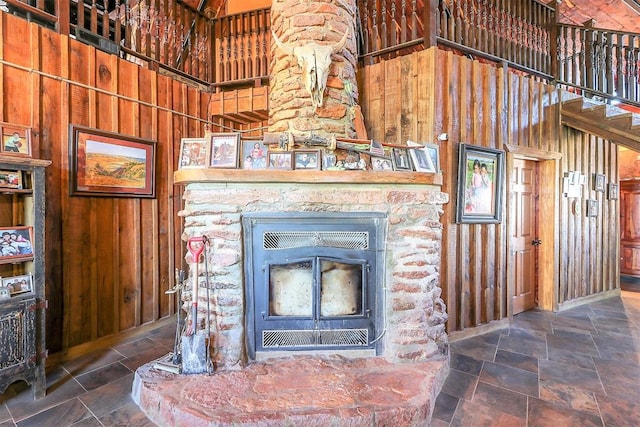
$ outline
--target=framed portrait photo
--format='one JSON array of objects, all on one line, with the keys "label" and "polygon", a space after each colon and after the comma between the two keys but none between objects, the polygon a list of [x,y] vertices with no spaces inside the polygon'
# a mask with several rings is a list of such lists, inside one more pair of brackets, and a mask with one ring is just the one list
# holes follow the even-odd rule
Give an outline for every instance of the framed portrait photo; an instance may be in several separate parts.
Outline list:
[{"label": "framed portrait photo", "polygon": [[608,188],[608,196],[609,200],[618,200],[619,196],[619,184],[615,183],[609,183]]},{"label": "framed portrait photo", "polygon": [[19,189],[23,189],[23,178],[22,171],[16,170],[0,170],[0,188]]},{"label": "framed portrait photo", "polygon": [[292,152],[288,151],[269,151],[268,154],[268,169],[288,170],[292,170],[293,166],[292,161]]},{"label": "framed portrait photo", "polygon": [[70,196],[99,196],[122,197],[155,198],[155,173],[156,143],[145,139],[73,125],[70,125],[69,137],[70,173]]},{"label": "framed portrait photo", "polygon": [[209,166],[213,168],[238,168],[239,163],[240,133],[215,133],[210,134],[211,148],[211,158]]},{"label": "framed portrait photo", "polygon": [[456,219],[457,223],[501,223],[502,211],[501,197],[504,184],[504,151],[500,150],[464,144],[460,144],[459,151],[459,164]]},{"label": "framed portrait photo", "polygon": [[371,164],[371,169],[375,171],[393,171],[393,162],[391,158],[387,157],[371,156],[370,160]]},{"label": "framed portrait photo", "polygon": [[25,157],[32,157],[32,144],[31,129],[27,127],[15,125],[7,123],[0,123],[2,139],[0,146],[0,154],[7,155]]},{"label": "framed portrait photo", "polygon": [[594,173],[593,176],[593,190],[600,192],[605,192],[606,182],[605,184],[606,178],[607,177],[603,174]]},{"label": "framed portrait photo", "polygon": [[11,262],[29,260],[33,258],[33,249],[32,245],[33,239],[33,228],[29,226],[18,226],[14,227],[0,227],[0,263],[7,262]]},{"label": "framed portrait photo", "polygon": [[208,166],[208,162],[210,157],[210,140],[206,138],[182,138],[181,142],[179,162],[178,168],[181,169],[204,168]]},{"label": "framed portrait photo", "polygon": [[413,168],[409,152],[409,149],[401,148],[392,148],[392,157],[394,168],[394,170],[401,171],[413,171]]},{"label": "framed portrait photo", "polygon": [[29,274],[25,275],[16,276],[8,277],[3,277],[1,281],[3,287],[8,288],[11,296],[32,292],[33,288],[33,282],[32,275]]},{"label": "framed portrait photo", "polygon": [[414,167],[417,172],[428,172],[435,173],[436,171],[435,167],[432,162],[431,158],[425,146],[421,148],[410,148],[409,151],[412,161]]},{"label": "framed portrait photo", "polygon": [[242,140],[242,154],[241,165],[242,169],[253,170],[267,169],[267,149],[262,140]]},{"label": "framed portrait photo", "polygon": [[586,202],[586,216],[589,217],[597,217],[599,208],[598,200],[594,199],[588,199]]},{"label": "framed portrait photo", "polygon": [[297,170],[308,169],[321,169],[321,157],[320,150],[293,150],[293,168]]}]

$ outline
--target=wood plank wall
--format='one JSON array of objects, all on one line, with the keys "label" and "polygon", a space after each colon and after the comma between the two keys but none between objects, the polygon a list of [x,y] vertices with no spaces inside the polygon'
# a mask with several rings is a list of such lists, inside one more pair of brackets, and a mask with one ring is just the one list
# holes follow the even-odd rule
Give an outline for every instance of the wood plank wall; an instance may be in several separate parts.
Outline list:
[{"label": "wood plank wall", "polygon": [[[203,136],[209,95],[197,88],[161,75],[10,15],[1,13],[0,76],[2,99],[0,114],[2,121],[30,126],[34,129],[34,156],[53,161],[47,172],[46,261],[46,282],[49,307],[47,314],[47,346],[50,352],[57,352],[84,345],[163,318],[175,312],[174,299],[163,292],[174,285],[174,268],[184,268],[184,245],[181,241],[181,222],[176,214],[182,205],[180,188],[173,186],[173,172],[176,168],[180,138]],[[157,197],[153,199],[69,196],[69,127],[70,123],[157,141],[156,178]]]},{"label": "wood plank wall", "polygon": [[[392,143],[403,143],[412,140],[439,144],[444,182],[441,190],[451,196],[442,217],[444,227],[441,270],[441,284],[449,315],[448,331],[459,331],[508,317],[510,298],[508,284],[510,280],[507,263],[508,221],[506,208],[501,224],[455,224],[459,142],[503,150],[505,144],[563,155],[558,177],[570,170],[578,170],[589,177],[596,172],[606,174],[609,181],[617,182],[616,145],[578,131],[560,128],[559,92],[552,86],[494,64],[486,64],[436,48],[431,49],[360,69],[360,98],[369,137]],[[559,234],[553,243],[560,255],[555,271],[553,289],[556,305],[618,287],[618,206],[616,201],[607,201],[602,193],[595,194],[586,187],[581,204],[590,196],[599,198],[602,214],[595,218],[572,214],[569,209],[570,200],[560,194],[555,195],[559,219]],[[448,141],[437,141],[437,135],[448,133]],[[562,189],[559,181],[554,188]],[[542,180],[556,178],[541,176]]]}]

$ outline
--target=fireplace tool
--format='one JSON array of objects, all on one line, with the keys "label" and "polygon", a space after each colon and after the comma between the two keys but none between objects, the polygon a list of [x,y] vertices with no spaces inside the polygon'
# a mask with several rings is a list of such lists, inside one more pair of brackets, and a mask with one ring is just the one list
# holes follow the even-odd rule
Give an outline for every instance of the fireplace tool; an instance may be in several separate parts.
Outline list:
[{"label": "fireplace tool", "polygon": [[181,296],[181,289],[183,288],[185,277],[185,272],[181,268],[180,270],[176,269],[175,277],[176,283],[174,287],[166,291],[165,294],[172,295],[176,294],[176,307],[178,308],[176,316],[176,328],[173,351],[155,361],[154,367],[158,369],[177,374],[180,373],[181,367],[180,339],[184,325],[184,320],[181,314],[182,310],[181,305],[182,301]]},{"label": "fireplace tool", "polygon": [[[208,338],[205,331],[201,330],[198,318],[198,284],[199,278],[198,267],[201,256],[208,242],[206,236],[188,238],[187,247],[195,264],[192,280],[191,312],[181,341],[182,374],[195,374],[209,372],[211,364],[208,349]],[[208,325],[211,319],[207,319]],[[208,280],[208,270],[207,272],[207,282]]]}]

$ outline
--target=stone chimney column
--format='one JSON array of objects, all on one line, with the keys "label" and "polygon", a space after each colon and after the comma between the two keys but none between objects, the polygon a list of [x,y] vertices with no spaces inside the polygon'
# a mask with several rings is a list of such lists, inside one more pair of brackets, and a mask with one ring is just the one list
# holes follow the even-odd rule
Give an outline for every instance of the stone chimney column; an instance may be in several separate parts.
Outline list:
[{"label": "stone chimney column", "polygon": [[[358,102],[358,91],[356,77],[357,52],[355,31],[356,27],[356,0],[273,0],[271,12],[271,28],[285,48],[279,46],[272,40],[272,57],[270,68],[269,131],[275,133],[288,132],[296,136],[308,136],[312,134],[324,137],[334,136],[351,138],[355,137],[354,116]],[[313,107],[311,96],[305,85],[306,76],[303,71],[301,62],[295,54],[311,43],[315,43],[322,46],[338,44],[348,30],[348,37],[344,48],[332,54],[325,90],[322,95],[322,106]]]}]

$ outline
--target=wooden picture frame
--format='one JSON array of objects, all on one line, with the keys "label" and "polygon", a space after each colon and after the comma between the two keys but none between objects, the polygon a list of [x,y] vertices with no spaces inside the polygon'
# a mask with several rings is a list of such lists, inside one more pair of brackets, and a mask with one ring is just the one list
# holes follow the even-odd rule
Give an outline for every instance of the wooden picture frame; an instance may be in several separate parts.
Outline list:
[{"label": "wooden picture frame", "polygon": [[33,227],[29,226],[15,226],[13,227],[0,227],[0,263],[23,261],[33,259]]},{"label": "wooden picture frame", "polygon": [[214,133],[209,135],[211,143],[211,157],[209,165],[212,168],[227,168],[234,169],[238,168],[239,162],[240,140],[240,133]]},{"label": "wooden picture frame", "polygon": [[598,215],[599,206],[598,204],[598,200],[594,199],[588,199],[586,202],[586,216],[589,217],[597,217]]},{"label": "wooden picture frame", "polygon": [[594,173],[593,176],[593,190],[600,192],[605,192],[606,184],[606,176],[603,174]]},{"label": "wooden picture frame", "polygon": [[0,123],[2,142],[0,145],[0,153],[4,155],[23,157],[32,157],[32,135],[31,128],[24,126],[16,125],[8,123]]},{"label": "wooden picture frame", "polygon": [[181,141],[178,169],[207,168],[210,157],[210,140],[206,138],[182,138]]},{"label": "wooden picture frame", "polygon": [[23,189],[23,176],[22,171],[18,170],[0,170],[0,188],[17,189]]},{"label": "wooden picture frame", "polygon": [[14,296],[22,294],[29,293],[33,291],[33,276],[30,274],[23,275],[8,277],[3,277],[1,281],[2,287],[8,288],[11,296]]},{"label": "wooden picture frame", "polygon": [[392,158],[394,170],[399,171],[413,171],[413,167],[411,163],[411,159],[408,148],[395,148],[395,146],[392,150]]},{"label": "wooden picture frame", "polygon": [[502,195],[504,183],[504,151],[496,149],[475,146],[467,144],[460,144],[459,151],[459,163],[456,219],[457,223],[500,223],[502,216]]},{"label": "wooden picture frame", "polygon": [[322,164],[321,159],[321,155],[320,150],[293,150],[293,168],[296,170],[319,170]]},{"label": "wooden picture frame", "polygon": [[619,184],[615,183],[609,183],[608,188],[608,196],[609,200],[618,200],[619,196]]},{"label": "wooden picture frame", "polygon": [[93,196],[155,198],[155,178],[156,142],[144,139],[70,124],[69,139],[70,196]]},{"label": "wooden picture frame", "polygon": [[435,167],[432,162],[430,155],[425,147],[418,147],[414,148],[410,148],[409,152],[414,167],[417,172],[424,172],[435,173],[436,171]]},{"label": "wooden picture frame", "polygon": [[292,152],[288,151],[268,151],[268,169],[285,170],[292,170],[293,165],[292,160]]},{"label": "wooden picture frame", "polygon": [[427,143],[429,144],[425,144],[425,149],[433,165],[435,173],[440,173],[441,169],[440,160],[439,145],[431,143]]},{"label": "wooden picture frame", "polygon": [[261,170],[267,168],[267,148],[262,140],[242,140],[242,158],[241,165],[242,169],[253,170]]},{"label": "wooden picture frame", "polygon": [[393,160],[389,157],[374,156],[370,156],[371,168],[374,171],[393,171]]}]

